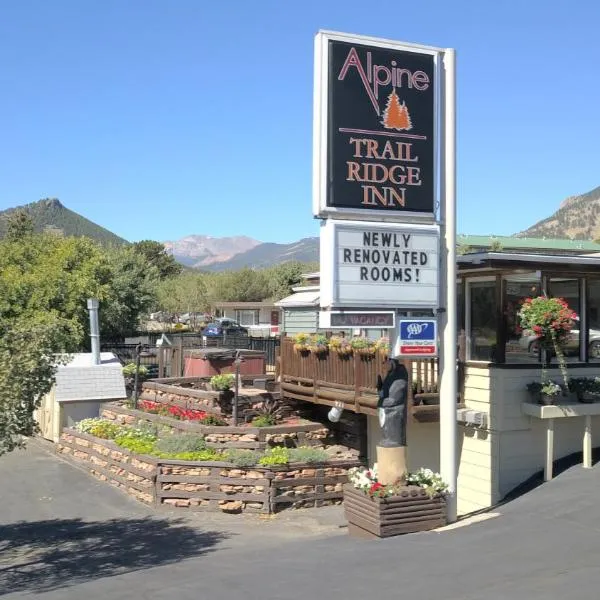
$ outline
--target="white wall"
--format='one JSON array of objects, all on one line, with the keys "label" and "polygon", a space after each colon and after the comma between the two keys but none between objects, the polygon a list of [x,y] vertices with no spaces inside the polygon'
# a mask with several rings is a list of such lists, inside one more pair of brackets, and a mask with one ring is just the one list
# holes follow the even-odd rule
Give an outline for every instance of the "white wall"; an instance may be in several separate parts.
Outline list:
[{"label": "white wall", "polygon": [[[545,460],[545,442],[546,422],[523,414],[522,403],[531,400],[526,388],[526,384],[540,379],[540,369],[520,369],[477,367],[470,366],[466,368],[465,401],[467,407],[487,413],[488,424],[485,430],[468,427],[459,427],[458,511],[462,514],[489,507],[503,499],[507,494],[530,477],[543,469]],[[554,460],[582,450],[583,418],[562,418],[555,421],[554,445]],[[595,376],[600,374],[600,365],[598,370],[569,367],[569,376]],[[600,445],[600,416],[592,419],[593,446]],[[551,377],[557,379],[560,375],[558,371],[551,370]]]}]

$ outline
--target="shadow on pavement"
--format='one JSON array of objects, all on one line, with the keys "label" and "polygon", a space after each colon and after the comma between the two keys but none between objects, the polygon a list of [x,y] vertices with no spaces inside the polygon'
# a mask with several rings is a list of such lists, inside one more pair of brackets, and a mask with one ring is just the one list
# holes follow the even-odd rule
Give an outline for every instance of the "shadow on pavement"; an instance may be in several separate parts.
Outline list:
[{"label": "shadow on pavement", "polygon": [[141,518],[137,519],[114,519],[106,521],[85,522],[79,519],[59,519],[34,522],[21,522],[0,526],[0,595],[16,592],[42,592],[95,579],[171,563],[193,557],[197,557],[210,551],[228,535],[218,532],[202,532],[184,524],[183,519],[171,519]]}]

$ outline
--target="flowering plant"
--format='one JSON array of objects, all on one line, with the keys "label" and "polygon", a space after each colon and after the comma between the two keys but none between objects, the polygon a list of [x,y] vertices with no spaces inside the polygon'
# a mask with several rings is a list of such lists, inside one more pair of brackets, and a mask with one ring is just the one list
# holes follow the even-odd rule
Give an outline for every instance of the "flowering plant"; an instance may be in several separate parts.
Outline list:
[{"label": "flowering plant", "polygon": [[356,488],[366,493],[371,497],[376,497],[383,498],[394,495],[398,492],[401,485],[413,485],[425,489],[429,496],[446,493],[448,486],[443,481],[439,473],[436,473],[429,469],[422,468],[413,473],[408,473],[405,477],[404,482],[398,482],[397,484],[385,485],[379,482],[377,478],[377,463],[370,469],[363,467],[356,467],[349,470],[348,475],[350,483]]},{"label": "flowering plant", "polygon": [[414,473],[409,473],[406,477],[406,483],[409,485],[415,485],[424,488],[430,496],[446,493],[448,485],[443,481],[441,475],[425,468],[422,468]]},{"label": "flowering plant", "polygon": [[[537,337],[541,344],[547,346],[552,345],[556,353],[566,389],[569,388],[568,376],[563,352],[561,348],[573,326],[577,315],[562,298],[550,298],[546,296],[525,299],[518,314],[522,329],[531,331]],[[542,366],[542,385],[548,385],[545,361]],[[556,395],[560,392],[556,392],[548,395]]]},{"label": "flowering plant", "polygon": [[543,395],[550,396],[558,396],[562,391],[561,386],[556,383],[552,381],[547,381],[541,386],[540,390]]},{"label": "flowering plant", "polygon": [[569,307],[566,301],[561,298],[550,298],[546,296],[539,296],[534,298],[526,298],[523,303],[519,312],[519,317],[522,328],[533,332],[542,342],[551,343],[555,340],[561,342],[568,334],[572,328],[577,315]]},{"label": "flowering plant", "polygon": [[207,413],[205,411],[193,409],[187,409],[174,405],[166,405],[161,403],[144,400],[139,403],[141,410],[149,413],[172,417],[180,420],[195,421],[201,421],[207,417]]}]

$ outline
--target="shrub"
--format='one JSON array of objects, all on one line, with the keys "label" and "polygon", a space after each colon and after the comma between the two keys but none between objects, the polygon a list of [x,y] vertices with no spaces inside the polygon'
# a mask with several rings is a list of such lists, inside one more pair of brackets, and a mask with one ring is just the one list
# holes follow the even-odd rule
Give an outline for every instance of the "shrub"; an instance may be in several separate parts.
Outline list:
[{"label": "shrub", "polygon": [[265,453],[259,460],[259,464],[263,466],[268,466],[285,465],[289,463],[289,452],[287,448],[283,447],[273,447],[275,448],[268,449]]},{"label": "shrub", "polygon": [[136,438],[123,437],[115,439],[115,443],[121,447],[129,450],[137,454],[152,454],[154,449],[154,442]]},{"label": "shrub", "polygon": [[89,418],[81,421],[76,424],[75,429],[80,432],[87,433],[96,437],[104,439],[114,439],[122,432],[123,428],[122,426],[111,421],[99,418]]},{"label": "shrub", "polygon": [[206,450],[206,443],[203,436],[187,434],[175,434],[158,439],[154,446],[155,451],[165,454],[192,453]]},{"label": "shrub", "polygon": [[228,425],[227,421],[215,415],[211,414],[207,414],[203,417],[197,421],[201,424],[211,426],[224,426]]},{"label": "shrub", "polygon": [[231,374],[222,374],[213,376],[210,380],[210,384],[213,390],[220,391],[225,391],[231,389],[235,381],[235,375]]},{"label": "shrub", "polygon": [[266,415],[261,415],[256,417],[252,420],[251,424],[256,427],[264,427],[276,425],[277,419],[273,415],[269,415],[265,414]]},{"label": "shrub", "polygon": [[294,448],[289,450],[289,458],[290,462],[313,463],[320,463],[328,461],[330,457],[329,456],[324,449],[316,447],[309,447],[305,446],[303,447]]},{"label": "shrub", "polygon": [[239,467],[248,467],[256,465],[261,457],[261,453],[250,450],[231,449],[226,451],[223,455],[223,458]]},{"label": "shrub", "polygon": [[[125,377],[134,377],[136,370],[136,363],[130,362],[122,368],[122,372]],[[146,366],[140,365],[138,369],[137,368],[139,378],[145,378],[148,374],[148,370]]]},{"label": "shrub", "polygon": [[152,424],[142,423],[135,427],[122,427],[115,440],[120,446],[124,440],[136,440],[142,442],[154,443],[157,439],[157,429]]},{"label": "shrub", "polygon": [[194,461],[200,461],[223,460],[223,456],[218,452],[212,449],[207,449],[200,451],[193,451],[173,453],[163,453],[155,450],[153,453],[156,457],[170,459]]}]

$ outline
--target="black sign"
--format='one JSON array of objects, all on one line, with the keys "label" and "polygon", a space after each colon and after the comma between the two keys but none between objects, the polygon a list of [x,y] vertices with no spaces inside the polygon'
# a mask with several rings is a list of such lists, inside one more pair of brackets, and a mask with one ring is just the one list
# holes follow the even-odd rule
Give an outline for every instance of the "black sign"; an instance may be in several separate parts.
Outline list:
[{"label": "black sign", "polygon": [[327,208],[387,211],[391,213],[421,212],[434,213],[434,59],[432,55],[329,40],[329,47],[327,193]]},{"label": "black sign", "polygon": [[391,312],[364,312],[360,313],[356,312],[332,312],[330,316],[330,327],[367,328],[394,328],[394,314]]}]

